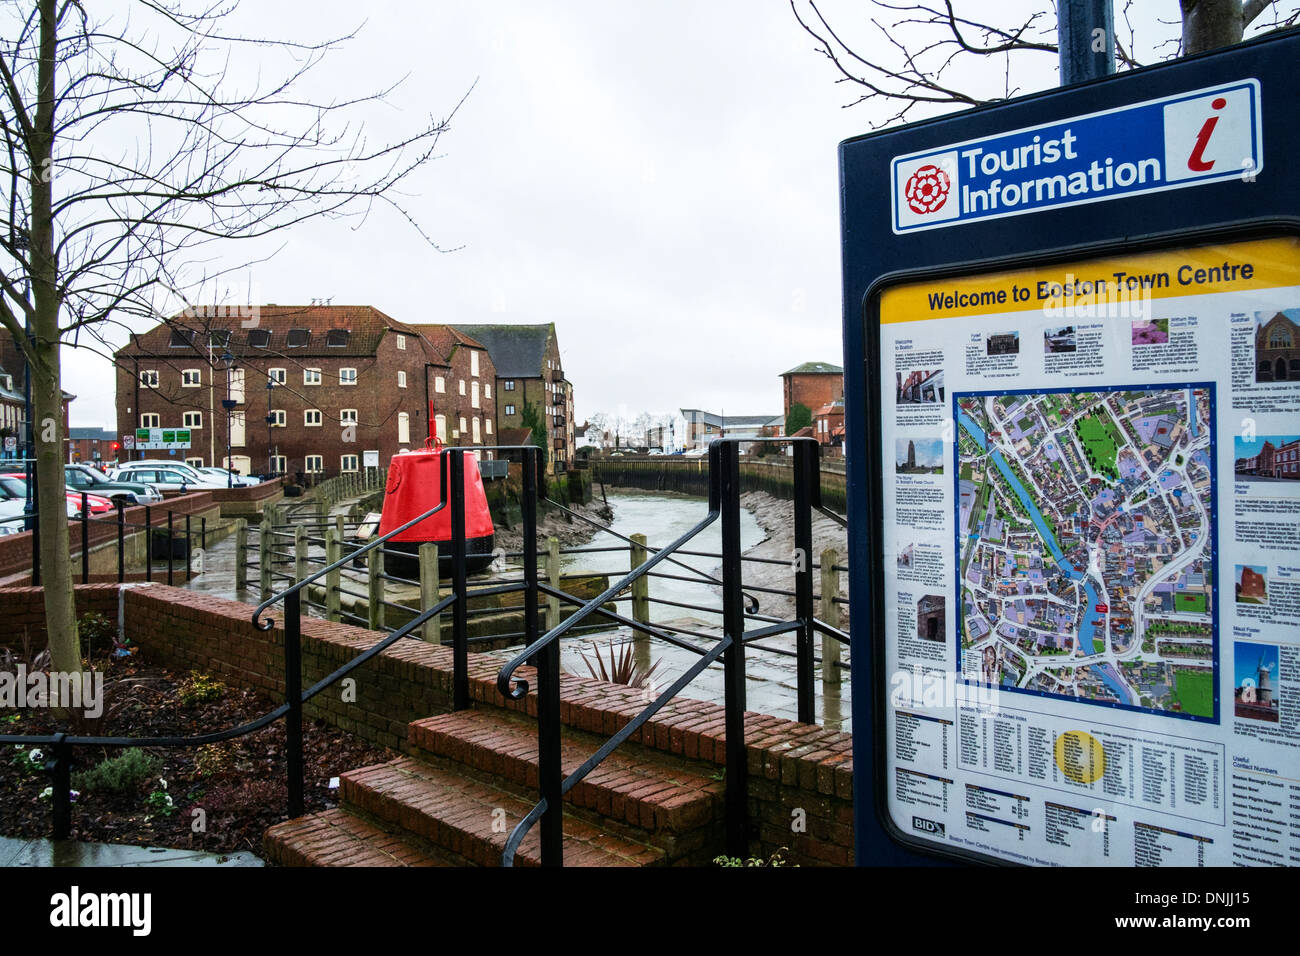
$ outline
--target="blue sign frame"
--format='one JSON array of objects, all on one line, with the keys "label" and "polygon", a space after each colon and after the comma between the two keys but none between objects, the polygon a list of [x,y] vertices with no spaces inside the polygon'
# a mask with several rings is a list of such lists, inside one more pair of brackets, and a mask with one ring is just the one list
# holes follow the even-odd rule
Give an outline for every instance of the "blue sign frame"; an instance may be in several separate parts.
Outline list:
[{"label": "blue sign frame", "polygon": [[[848,140],[839,145],[841,204],[848,504],[850,513],[850,601],[859,611],[853,630],[853,686],[855,847],[859,865],[931,865],[944,861],[997,862],[990,857],[939,849],[896,828],[885,811],[887,714],[883,635],[885,558],[880,544],[883,501],[882,410],[875,385],[881,372],[879,295],[886,287],[936,276],[958,276],[1095,256],[1300,233],[1300,162],[1300,129],[1293,107],[1296,64],[1300,62],[1300,30],[1287,30],[1219,51]],[[1211,94],[1227,88],[1246,90],[1251,99],[1250,153],[1243,153],[1232,170],[1198,177],[1190,150],[1188,181],[1146,189],[1123,187],[1085,202],[1031,202],[1007,215],[956,215],[949,221],[909,225],[899,219],[900,169],[905,163],[960,149],[990,149],[1002,140],[1024,146],[1026,133],[1046,142],[1051,131],[1072,128],[1082,118],[1103,122]],[[1154,140],[1147,139],[1118,162],[1156,155]],[[919,205],[934,207],[942,181],[933,177]]]}]

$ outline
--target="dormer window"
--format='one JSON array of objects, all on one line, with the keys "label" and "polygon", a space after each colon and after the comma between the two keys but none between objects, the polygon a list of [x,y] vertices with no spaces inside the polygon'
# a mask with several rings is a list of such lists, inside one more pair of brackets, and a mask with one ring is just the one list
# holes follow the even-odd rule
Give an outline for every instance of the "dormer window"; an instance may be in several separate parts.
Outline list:
[{"label": "dormer window", "polygon": [[350,330],[344,329],[330,329],[327,334],[327,339],[326,343],[327,347],[347,347],[350,337]]},{"label": "dormer window", "polygon": [[287,340],[287,347],[292,348],[297,348],[304,347],[309,343],[311,331],[308,329],[299,328],[289,329]]},{"label": "dormer window", "polygon": [[212,347],[217,348],[228,348],[231,338],[231,330],[214,330],[209,333],[209,341]]},{"label": "dormer window", "polygon": [[259,348],[268,348],[270,340],[270,332],[262,329],[249,330],[248,337],[248,343],[250,347]]},{"label": "dormer window", "polygon": [[172,329],[169,345],[170,348],[183,348],[190,347],[193,343],[193,331],[185,329]]}]

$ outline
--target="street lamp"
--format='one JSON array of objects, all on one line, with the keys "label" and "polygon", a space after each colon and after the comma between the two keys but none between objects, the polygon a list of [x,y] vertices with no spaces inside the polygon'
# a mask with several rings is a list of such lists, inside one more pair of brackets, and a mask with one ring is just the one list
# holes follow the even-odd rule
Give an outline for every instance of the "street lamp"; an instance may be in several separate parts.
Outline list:
[{"label": "street lamp", "polygon": [[276,384],[274,378],[269,375],[266,385],[267,393],[267,413],[266,417],[267,431],[267,475],[268,481],[273,473],[272,429],[274,422],[272,403],[273,390]]},{"label": "street lamp", "polygon": [[227,423],[226,436],[226,446],[227,454],[225,463],[228,481],[228,488],[233,488],[233,474],[230,469],[231,461],[231,426],[232,412],[237,404],[231,396],[231,375],[235,362],[235,358],[228,349],[219,360],[226,371],[227,389],[226,398],[221,402],[226,412]]}]

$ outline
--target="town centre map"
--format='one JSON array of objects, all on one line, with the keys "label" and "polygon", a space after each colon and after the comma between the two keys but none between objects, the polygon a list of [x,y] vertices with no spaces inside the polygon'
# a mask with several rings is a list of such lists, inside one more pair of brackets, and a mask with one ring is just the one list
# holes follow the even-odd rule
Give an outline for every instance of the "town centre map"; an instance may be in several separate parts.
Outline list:
[{"label": "town centre map", "polygon": [[1214,386],[1199,385],[955,394],[960,626],[959,669],[967,679],[1015,690],[1193,718],[1217,720],[1215,686],[1218,659],[1215,620]]}]

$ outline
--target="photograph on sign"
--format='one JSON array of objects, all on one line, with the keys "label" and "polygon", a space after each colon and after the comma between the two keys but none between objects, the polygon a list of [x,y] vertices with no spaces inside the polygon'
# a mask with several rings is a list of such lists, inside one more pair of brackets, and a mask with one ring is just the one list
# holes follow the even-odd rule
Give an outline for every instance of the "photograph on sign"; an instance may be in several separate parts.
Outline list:
[{"label": "photograph on sign", "polygon": [[[1080,865],[1257,865],[1300,860],[1293,781],[1282,772],[1300,743],[1300,401],[1300,240],[1277,238],[1128,254],[896,285],[878,292],[884,577],[887,810],[893,826],[917,840],[1016,863]],[[1257,828],[1239,825],[1245,811],[1257,818]]]}]

